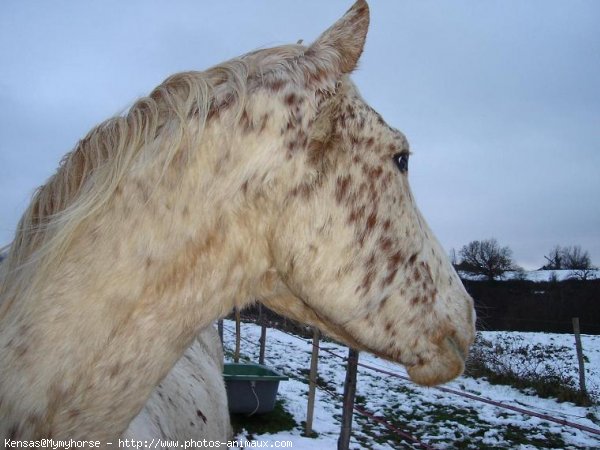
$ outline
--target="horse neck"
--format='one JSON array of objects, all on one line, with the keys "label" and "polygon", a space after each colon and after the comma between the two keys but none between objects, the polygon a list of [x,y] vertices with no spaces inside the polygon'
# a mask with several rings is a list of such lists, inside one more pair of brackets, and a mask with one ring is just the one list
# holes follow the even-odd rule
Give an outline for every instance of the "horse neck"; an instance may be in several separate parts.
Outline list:
[{"label": "horse neck", "polygon": [[80,226],[67,254],[43,288],[26,299],[15,302],[0,326],[0,360],[0,394],[5,406],[0,413],[0,423],[30,423],[23,435],[107,439],[119,436],[144,403],[153,388],[174,364],[199,330],[225,314],[236,304],[242,304],[257,295],[264,286],[269,263],[262,249],[266,247],[257,235],[264,232],[265,219],[257,215],[239,198],[231,195],[236,191],[235,182],[205,171],[206,159],[192,158],[166,172],[159,166],[131,174],[123,181],[102,213]]}]

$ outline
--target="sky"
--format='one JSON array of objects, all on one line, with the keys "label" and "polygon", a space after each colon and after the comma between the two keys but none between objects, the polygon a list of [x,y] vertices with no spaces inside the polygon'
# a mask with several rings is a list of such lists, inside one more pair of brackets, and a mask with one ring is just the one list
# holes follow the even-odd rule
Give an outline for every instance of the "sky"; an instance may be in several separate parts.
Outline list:
[{"label": "sky", "polygon": [[[512,249],[515,262],[528,269],[538,269],[553,246],[579,245],[590,253],[593,264],[600,265],[600,26],[600,1],[395,1],[372,0],[370,30],[360,65],[352,77],[366,101],[408,137],[413,153],[410,166],[411,186],[421,211],[446,250],[459,249],[470,241],[493,238]],[[93,126],[125,109],[172,73],[187,70],[201,70],[252,50],[304,40],[307,45],[351,6],[351,1],[328,0],[178,1],[105,0],[101,2],[3,0],[0,4],[0,245],[8,244],[34,190],[54,172],[60,160]]]}]

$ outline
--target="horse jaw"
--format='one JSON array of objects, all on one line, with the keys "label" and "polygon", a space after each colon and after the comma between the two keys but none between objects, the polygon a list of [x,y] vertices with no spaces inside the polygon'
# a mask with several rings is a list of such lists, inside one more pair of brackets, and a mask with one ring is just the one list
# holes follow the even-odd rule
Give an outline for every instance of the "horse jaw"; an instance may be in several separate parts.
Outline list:
[{"label": "horse jaw", "polygon": [[263,304],[275,312],[293,320],[313,326],[332,338],[356,350],[365,351],[387,360],[405,365],[408,374],[412,381],[422,386],[433,386],[447,382],[461,375],[465,367],[465,360],[472,340],[462,340],[453,335],[444,336],[439,342],[434,344],[430,351],[431,357],[426,361],[418,361],[409,356],[404,359],[401,353],[396,351],[390,352],[362,341],[355,332],[346,328],[344,324],[340,324],[318,312],[307,303],[288,291],[279,295],[260,300]]}]

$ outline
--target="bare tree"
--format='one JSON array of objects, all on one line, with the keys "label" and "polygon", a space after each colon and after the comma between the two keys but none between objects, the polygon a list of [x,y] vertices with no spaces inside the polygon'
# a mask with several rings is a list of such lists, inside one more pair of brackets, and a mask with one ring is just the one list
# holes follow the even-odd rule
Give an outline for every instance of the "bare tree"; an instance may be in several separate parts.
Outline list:
[{"label": "bare tree", "polygon": [[[589,274],[589,271],[594,269],[588,251],[584,251],[579,245],[562,247],[557,245],[550,252],[548,256],[543,257],[549,262],[541,268],[551,270],[558,270],[563,269],[581,272],[585,280]],[[577,275],[577,278],[582,278],[581,276]]]},{"label": "bare tree", "polygon": [[469,272],[486,276],[488,280],[493,280],[503,275],[506,271],[511,270],[514,266],[512,259],[512,252],[508,246],[500,247],[496,239],[492,239],[477,241],[473,241],[461,248],[460,253],[462,260],[460,267],[464,270]]},{"label": "bare tree", "polygon": [[581,247],[577,245],[573,246],[565,247],[562,249],[563,255],[563,268],[573,270],[581,270],[590,269],[592,265],[590,257],[588,252],[581,249]]},{"label": "bare tree", "polygon": [[588,251],[582,250],[580,246],[576,245],[575,246],[563,248],[564,268],[571,270],[570,276],[573,278],[585,281],[586,280],[595,278],[597,269],[592,265],[590,256]]},{"label": "bare tree", "polygon": [[563,268],[563,251],[561,247],[557,245],[550,251],[548,256],[543,256],[549,263],[545,265],[541,269],[548,270],[559,270]]},{"label": "bare tree", "polygon": [[597,276],[597,269],[592,267],[585,269],[575,269],[571,271],[570,276],[572,279],[576,279],[584,281],[592,279],[595,279]]}]

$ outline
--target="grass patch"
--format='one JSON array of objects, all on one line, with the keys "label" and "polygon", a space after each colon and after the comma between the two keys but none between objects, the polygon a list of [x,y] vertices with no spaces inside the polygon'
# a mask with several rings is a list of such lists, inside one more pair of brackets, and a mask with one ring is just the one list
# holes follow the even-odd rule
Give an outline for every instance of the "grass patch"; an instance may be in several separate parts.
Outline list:
[{"label": "grass patch", "polygon": [[[459,424],[478,431],[466,435],[460,431],[455,431],[452,441],[452,449],[478,449],[476,438],[478,433],[484,434],[476,410],[469,408],[462,408],[446,405],[441,405],[423,401],[420,408],[410,412],[398,410],[398,404],[383,409],[383,416],[386,421],[395,427],[419,439],[423,435],[434,436],[439,434],[438,427],[455,428]],[[412,442],[404,439],[391,430],[380,425],[372,423],[368,419],[364,419],[363,430],[368,429],[374,440],[380,444],[396,445],[400,444],[410,446],[414,444]],[[429,441],[430,444],[435,445],[435,441]]]},{"label": "grass patch", "polygon": [[276,402],[274,410],[268,413],[249,416],[244,414],[231,414],[231,424],[234,431],[234,435],[238,435],[245,430],[249,438],[255,434],[275,433],[295,429],[298,425],[292,415],[285,408],[285,402],[279,398]]},{"label": "grass patch", "polygon": [[310,434],[307,434],[306,431],[306,421],[301,421],[301,424],[300,424],[303,431],[301,434],[301,436],[315,439],[319,437],[320,436],[319,433],[313,430],[312,430]]},{"label": "grass patch", "polygon": [[559,434],[553,433],[543,433],[543,438],[541,434],[542,433],[532,434],[532,430],[510,424],[501,430],[502,437],[516,447],[519,444],[532,446],[535,448],[541,448],[562,449],[566,448],[566,443]]},{"label": "grass patch", "polygon": [[[423,440],[437,449],[438,445],[445,448],[473,450],[507,448],[508,449],[517,448],[521,445],[537,448],[567,448],[565,442],[560,433],[550,432],[543,426],[520,426],[512,423],[492,425],[481,421],[476,408],[455,406],[424,402],[421,407],[411,412],[399,411],[395,405],[384,409],[384,417],[387,422],[419,439],[423,436],[429,436]],[[404,439],[387,429],[366,421],[362,429],[373,436],[373,440],[381,444],[400,446],[404,445],[408,448],[413,448],[413,443]],[[485,438],[488,433],[495,433],[502,443],[496,443],[493,447],[485,444]],[[440,428],[454,430],[450,435],[440,436]],[[508,414],[501,412],[498,417],[508,418]],[[569,448],[583,448],[575,446]]]}]

